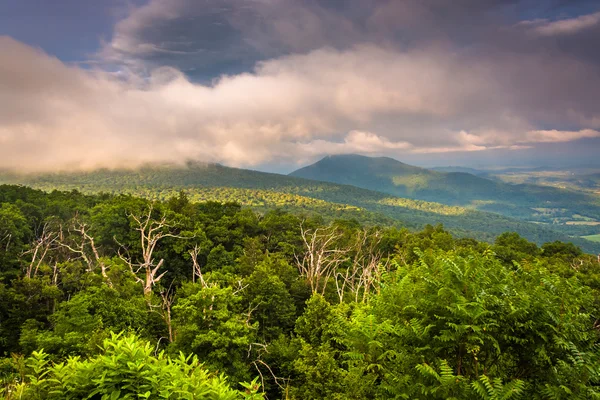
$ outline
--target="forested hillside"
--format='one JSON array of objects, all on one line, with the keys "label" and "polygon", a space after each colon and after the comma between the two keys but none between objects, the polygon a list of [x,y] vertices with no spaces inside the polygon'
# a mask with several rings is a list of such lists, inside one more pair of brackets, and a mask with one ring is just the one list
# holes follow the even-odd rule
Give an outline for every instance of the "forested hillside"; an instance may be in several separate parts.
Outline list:
[{"label": "forested hillside", "polygon": [[194,202],[183,192],[161,201],[114,194],[85,195],[76,191],[47,193],[25,187],[0,185],[0,392],[5,399],[115,399],[119,398],[178,399],[591,399],[600,397],[599,319],[600,311],[600,262],[571,244],[552,242],[539,247],[511,232],[500,235],[492,245],[472,239],[456,239],[438,225],[415,232],[394,227],[363,226],[356,221],[334,220],[273,210],[261,214],[232,202]]},{"label": "forested hillside", "polygon": [[281,208],[291,212],[321,215],[330,220],[337,218],[355,219],[364,224],[400,225],[415,229],[422,229],[424,225],[441,223],[452,232],[462,237],[475,237],[490,241],[503,232],[514,231],[539,244],[553,240],[571,241],[591,253],[600,253],[600,244],[577,237],[597,233],[578,226],[571,226],[569,231],[563,233],[555,231],[549,226],[516,220],[493,213],[481,212],[473,209],[402,198],[353,186],[314,181],[282,175],[226,167],[216,164],[191,163],[186,166],[150,166],[134,170],[106,170],[38,175],[12,175],[7,173],[0,175],[0,183],[18,183],[45,190],[79,190],[85,193],[127,193],[151,199],[165,200],[183,190],[194,201],[235,201],[261,212],[277,208]]},{"label": "forested hillside", "polygon": [[489,176],[495,179],[510,183],[520,184],[524,183],[547,186],[579,191],[594,194],[600,194],[600,173],[597,172],[599,168],[591,168],[571,169],[562,170],[549,168],[538,170],[518,169],[494,171],[489,171]]},{"label": "forested hillside", "polygon": [[[390,158],[377,158],[354,155],[327,156],[316,163],[293,172],[291,176],[350,185],[391,194],[396,196],[429,201],[450,205],[464,206],[533,222],[551,225],[553,229],[577,236],[597,230],[596,223],[600,224],[600,197],[588,192],[576,191],[566,187],[555,187],[532,185],[537,181],[517,181],[512,184],[506,183],[499,179],[490,179],[472,174],[470,169],[450,169],[451,172],[432,170],[411,166]],[[590,182],[593,178],[592,174],[582,178],[579,182]]]}]

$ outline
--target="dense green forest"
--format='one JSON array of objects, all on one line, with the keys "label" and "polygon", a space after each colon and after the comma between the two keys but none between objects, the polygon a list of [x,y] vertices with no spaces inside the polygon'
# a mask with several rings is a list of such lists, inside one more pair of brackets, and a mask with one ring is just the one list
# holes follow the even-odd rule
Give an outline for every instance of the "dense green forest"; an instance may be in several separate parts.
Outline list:
[{"label": "dense green forest", "polygon": [[576,235],[580,231],[580,235],[598,233],[598,223],[600,226],[600,197],[589,191],[580,191],[580,187],[585,184],[592,184],[594,175],[581,176],[580,180],[563,172],[562,177],[571,179],[573,184],[551,187],[537,184],[547,182],[530,179],[512,180],[510,184],[505,181],[507,176],[535,176],[539,171],[524,171],[497,173],[489,172],[483,175],[475,170],[464,168],[430,170],[405,164],[391,158],[382,157],[376,158],[357,155],[340,155],[327,157],[313,164],[293,172],[291,176],[350,185],[391,194],[396,196],[474,208],[528,221],[551,225],[553,229]]},{"label": "dense green forest", "polygon": [[492,244],[472,239],[454,237],[439,224],[416,231],[353,219],[323,218],[314,213],[293,213],[278,209],[256,211],[234,202],[196,201],[183,191],[158,201],[121,194],[83,194],[74,190],[45,192],[21,186],[3,185],[0,190],[0,389],[6,399],[391,399],[600,399],[600,262],[570,243],[552,242],[539,246],[511,232],[499,235]]},{"label": "dense green forest", "polygon": [[234,201],[260,212],[278,208],[294,213],[302,213],[324,216],[327,221],[338,218],[355,219],[364,224],[395,226],[400,225],[414,229],[421,229],[427,224],[442,224],[454,234],[464,237],[474,237],[491,242],[503,232],[514,231],[539,245],[556,240],[575,243],[587,252],[600,254],[600,244],[579,237],[598,233],[597,226],[561,225],[563,233],[552,229],[559,226],[534,223],[503,216],[497,213],[484,212],[469,208],[403,198],[354,186],[315,181],[283,175],[226,167],[216,164],[189,163],[185,166],[149,166],[133,170],[100,170],[89,172],[78,172],[31,175],[0,174],[0,183],[24,184],[47,191],[76,189],[88,194],[104,192],[116,194],[125,193],[155,200],[165,200],[184,190],[192,201]]}]

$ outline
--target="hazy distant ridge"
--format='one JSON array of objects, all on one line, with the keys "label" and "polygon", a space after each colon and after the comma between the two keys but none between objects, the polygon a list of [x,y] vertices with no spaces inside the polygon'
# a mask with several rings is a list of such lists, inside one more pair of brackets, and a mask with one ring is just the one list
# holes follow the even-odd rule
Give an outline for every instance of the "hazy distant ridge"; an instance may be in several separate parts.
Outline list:
[{"label": "hazy distant ridge", "polygon": [[[166,198],[184,189],[194,201],[209,200],[236,201],[254,208],[263,209],[283,208],[295,212],[317,213],[329,218],[358,218],[364,223],[386,224],[394,220],[408,227],[419,228],[426,224],[442,223],[450,230],[460,235],[492,240],[494,236],[506,231],[515,231],[532,241],[539,243],[556,240],[570,241],[569,237],[546,227],[501,216],[465,208],[402,198],[381,192],[373,191],[352,186],[321,182],[290,176],[227,167],[216,164],[191,163],[184,167],[170,166],[150,166],[135,170],[100,170],[92,172],[79,172],[24,176],[8,175],[0,176],[0,183],[19,183],[46,190],[78,190],[89,193],[103,192],[118,193],[129,193],[152,198]],[[600,251],[600,245],[580,239],[572,240],[589,252]],[[421,171],[416,167],[406,166],[406,170]],[[378,160],[384,164],[390,160]]]}]

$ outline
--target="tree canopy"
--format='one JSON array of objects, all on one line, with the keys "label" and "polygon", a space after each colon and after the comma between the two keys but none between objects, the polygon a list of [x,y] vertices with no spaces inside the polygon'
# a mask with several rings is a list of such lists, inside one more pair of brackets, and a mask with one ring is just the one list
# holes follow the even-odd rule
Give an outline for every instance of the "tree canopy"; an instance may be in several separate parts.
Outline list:
[{"label": "tree canopy", "polygon": [[440,224],[417,231],[280,210],[257,212],[234,202],[195,202],[183,192],[161,201],[116,194],[84,195],[76,191],[46,193],[25,187],[0,185],[0,392],[6,399],[115,399],[119,398],[184,399],[600,399],[600,262],[571,244],[554,241],[539,246],[509,231],[492,243],[452,236]]}]

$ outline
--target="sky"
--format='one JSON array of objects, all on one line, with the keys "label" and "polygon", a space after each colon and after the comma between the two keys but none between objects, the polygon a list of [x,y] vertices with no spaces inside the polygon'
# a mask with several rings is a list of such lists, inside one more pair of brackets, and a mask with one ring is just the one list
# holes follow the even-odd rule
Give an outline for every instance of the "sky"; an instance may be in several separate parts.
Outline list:
[{"label": "sky", "polygon": [[286,173],[327,155],[352,153],[390,157],[421,166],[571,166],[600,164],[600,2],[596,0],[70,0],[2,0],[0,10],[0,168],[29,172],[80,169],[134,167],[147,163],[182,163],[193,160]]}]

